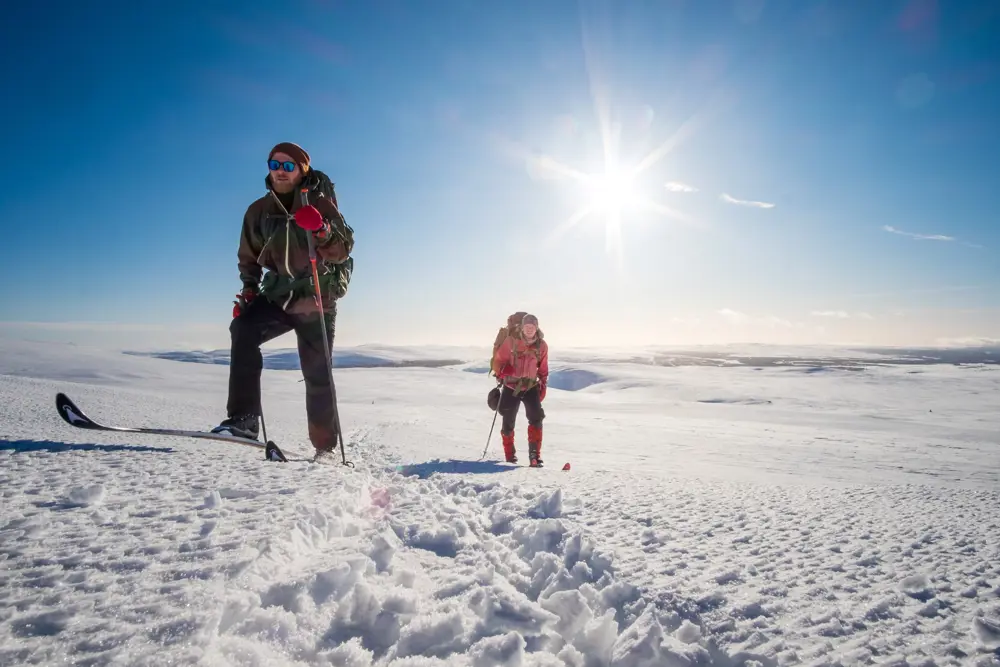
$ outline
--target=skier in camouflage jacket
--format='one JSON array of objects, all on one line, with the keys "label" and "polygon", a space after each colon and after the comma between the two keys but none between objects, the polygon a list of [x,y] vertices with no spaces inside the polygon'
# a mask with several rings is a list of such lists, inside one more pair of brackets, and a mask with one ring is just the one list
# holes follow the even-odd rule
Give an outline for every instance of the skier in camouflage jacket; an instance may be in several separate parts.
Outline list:
[{"label": "skier in camouflage jacket", "polygon": [[[273,147],[268,156],[267,192],[248,207],[244,216],[237,254],[239,277],[244,285],[232,312],[228,418],[212,430],[257,439],[261,412],[260,380],[263,364],[260,346],[290,331],[295,331],[301,371],[305,382],[307,423],[310,440],[318,453],[332,452],[338,440],[319,310],[313,285],[307,235],[313,235],[329,348],[333,346],[338,299],[345,296],[353,267],[354,234],[338,207],[333,185],[327,175],[311,166],[309,153],[295,143],[283,142]],[[308,204],[302,201],[302,191],[307,192]]]}]

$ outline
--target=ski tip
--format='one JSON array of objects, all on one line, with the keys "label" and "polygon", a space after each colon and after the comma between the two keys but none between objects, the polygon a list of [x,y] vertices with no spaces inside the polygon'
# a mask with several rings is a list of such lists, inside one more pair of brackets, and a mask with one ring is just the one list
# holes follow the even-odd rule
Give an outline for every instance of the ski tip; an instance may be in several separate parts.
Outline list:
[{"label": "ski tip", "polygon": [[58,412],[62,419],[72,426],[84,428],[94,428],[94,423],[63,393],[59,392],[56,396],[56,407]]},{"label": "ski tip", "polygon": [[267,441],[265,448],[265,458],[267,461],[284,462],[288,462],[288,460],[278,447],[273,441]]}]

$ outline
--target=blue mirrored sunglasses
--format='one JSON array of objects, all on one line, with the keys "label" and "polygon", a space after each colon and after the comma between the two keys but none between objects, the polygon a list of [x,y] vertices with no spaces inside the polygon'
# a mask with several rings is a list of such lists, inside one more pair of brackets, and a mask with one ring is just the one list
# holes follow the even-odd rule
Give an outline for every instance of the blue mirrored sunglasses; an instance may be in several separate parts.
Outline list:
[{"label": "blue mirrored sunglasses", "polygon": [[289,173],[295,171],[297,165],[295,162],[291,161],[280,162],[272,159],[268,161],[268,166],[271,171],[278,171],[280,168]]}]

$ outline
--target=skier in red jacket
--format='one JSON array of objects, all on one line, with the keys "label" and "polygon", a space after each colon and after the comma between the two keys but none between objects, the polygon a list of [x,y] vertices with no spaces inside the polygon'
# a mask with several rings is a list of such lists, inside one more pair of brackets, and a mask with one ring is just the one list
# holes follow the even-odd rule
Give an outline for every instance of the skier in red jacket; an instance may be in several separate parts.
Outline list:
[{"label": "skier in red jacket", "polygon": [[498,368],[497,375],[503,385],[498,411],[502,416],[501,434],[506,460],[511,463],[517,462],[514,440],[515,423],[520,407],[523,402],[528,422],[529,463],[533,467],[541,467],[542,425],[545,415],[541,403],[545,399],[548,377],[548,345],[534,315],[525,314],[520,323],[503,341],[496,352],[493,367]]}]

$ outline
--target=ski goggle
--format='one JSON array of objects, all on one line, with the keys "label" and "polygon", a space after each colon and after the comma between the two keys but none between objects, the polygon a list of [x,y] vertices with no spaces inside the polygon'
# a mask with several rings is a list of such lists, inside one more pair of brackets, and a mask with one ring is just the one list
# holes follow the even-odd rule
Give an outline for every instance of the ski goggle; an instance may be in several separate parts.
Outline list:
[{"label": "ski goggle", "polygon": [[273,159],[268,161],[268,164],[270,171],[277,171],[280,169],[290,173],[295,171],[297,164],[292,161],[287,161],[281,162]]}]

